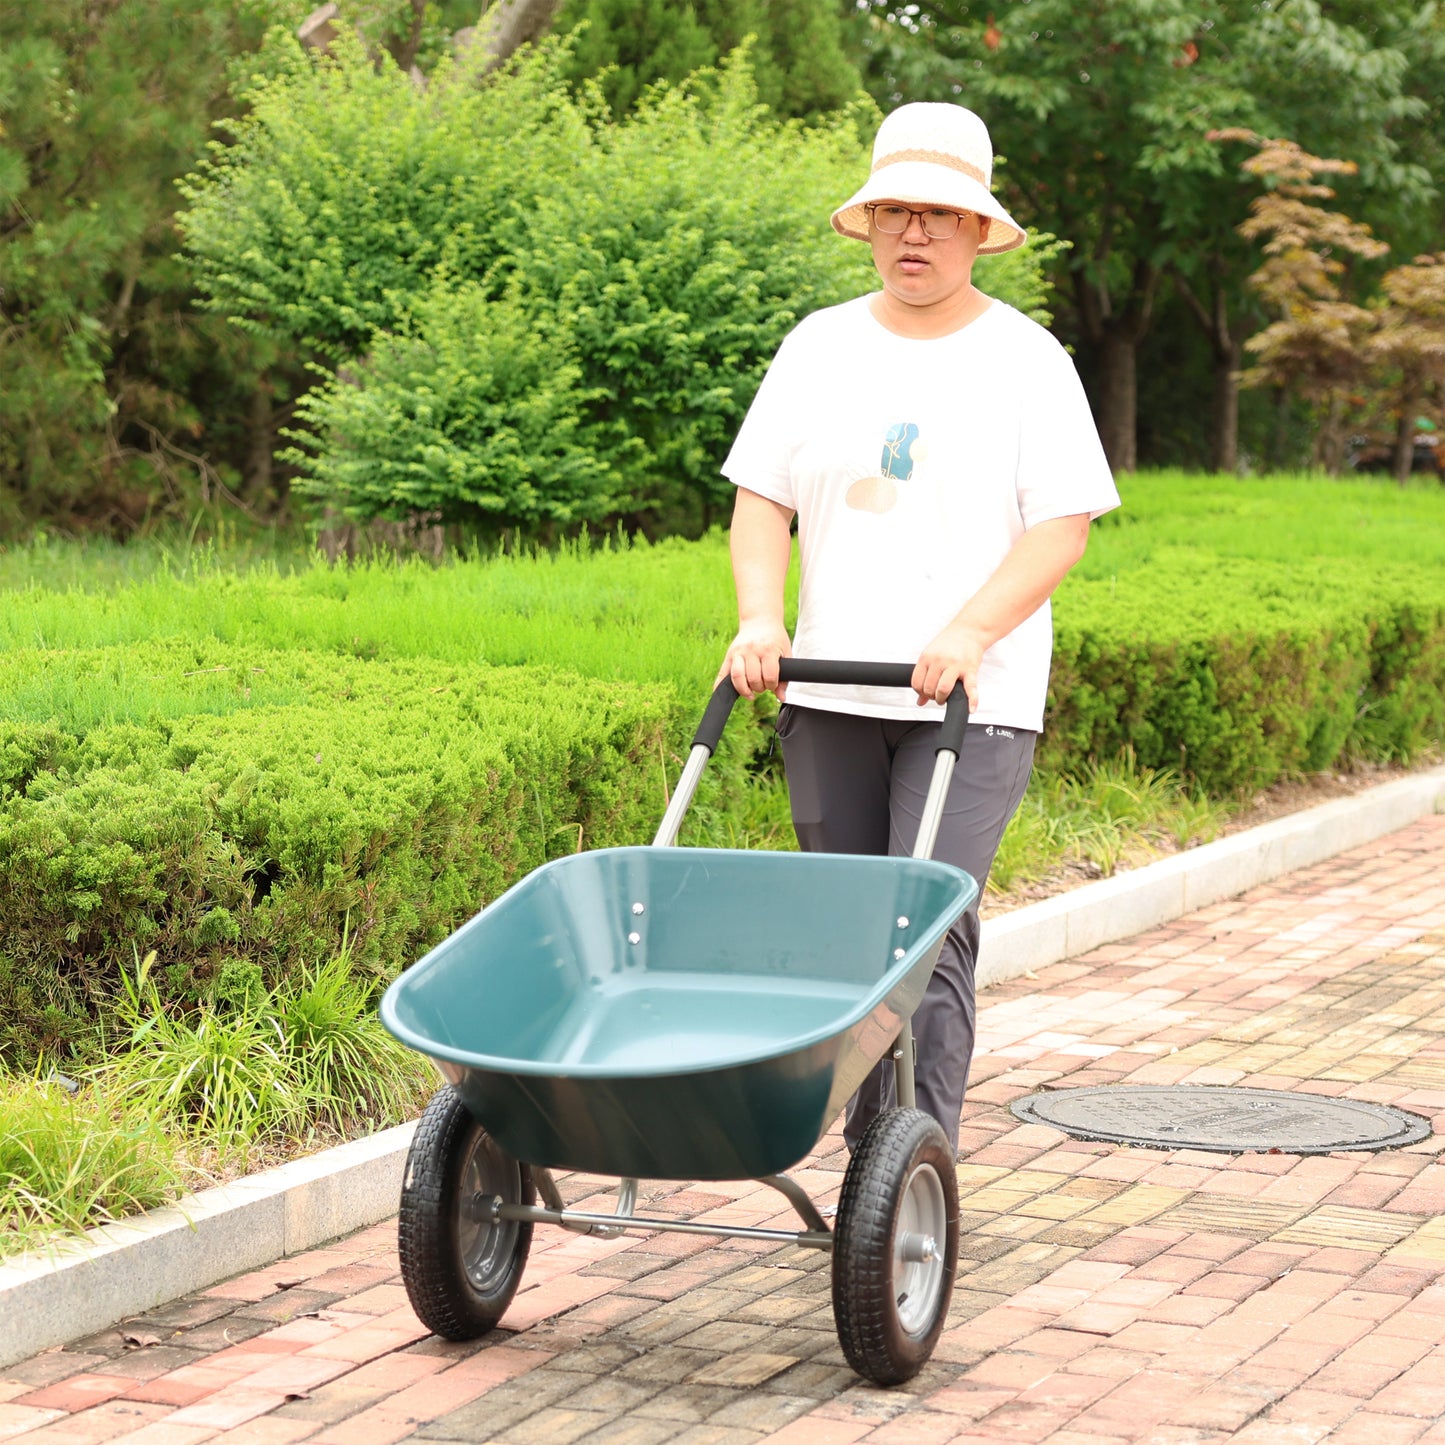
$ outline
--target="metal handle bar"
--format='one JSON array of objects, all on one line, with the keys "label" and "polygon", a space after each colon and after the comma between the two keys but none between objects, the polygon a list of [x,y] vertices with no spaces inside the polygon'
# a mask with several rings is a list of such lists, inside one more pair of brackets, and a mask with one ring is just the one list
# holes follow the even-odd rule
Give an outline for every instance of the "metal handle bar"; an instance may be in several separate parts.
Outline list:
[{"label": "metal handle bar", "polygon": [[[653,841],[655,846],[673,846],[709,756],[715,751],[738,694],[730,678],[724,677],[716,686],[691,745],[689,757]],[[968,717],[968,698],[962,683],[957,683],[950,696],[936,746],[935,772],[925,804],[914,857],[931,857],[953,767],[960,753]],[[785,658],[780,661],[781,680],[825,684],[909,687],[914,668],[913,664]]]},{"label": "metal handle bar", "polygon": [[[780,662],[780,680],[819,684],[895,687],[910,687],[914,664],[791,658],[782,658]],[[706,747],[710,755],[715,751],[738,694],[730,678],[725,677],[717,685],[692,742],[693,747]],[[956,683],[948,701],[936,751],[950,751],[955,757],[959,755],[968,718],[968,700],[962,682]]]}]

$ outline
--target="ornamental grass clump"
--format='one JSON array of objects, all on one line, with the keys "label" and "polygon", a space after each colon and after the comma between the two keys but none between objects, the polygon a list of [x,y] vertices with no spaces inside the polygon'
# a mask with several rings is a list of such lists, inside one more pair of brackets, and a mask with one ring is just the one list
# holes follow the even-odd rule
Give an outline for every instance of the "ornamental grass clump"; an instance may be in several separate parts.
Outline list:
[{"label": "ornamental grass clump", "polygon": [[1043,770],[1035,772],[1022,805],[1004,835],[987,884],[996,893],[1029,887],[1061,866],[1075,865],[1101,876],[1111,876],[1123,863],[1141,861],[1170,848],[1183,849],[1210,841],[1219,834],[1228,816],[1228,807],[1186,787],[1174,773],[1142,766],[1127,747],[1116,759],[1084,762],[1075,776]]},{"label": "ornamental grass clump", "polygon": [[38,1246],[60,1235],[82,1231],[170,1201],[179,1193],[182,1181],[174,1144],[144,1102],[96,1079],[79,1084],[46,1075],[43,1067],[32,1074],[0,1076],[0,1255]]},{"label": "ornamental grass clump", "polygon": [[179,1135],[204,1142],[223,1156],[252,1148],[272,1134],[304,1130],[307,1100],[279,1021],[267,1004],[232,1006],[209,1004],[185,1011],[164,1004],[151,975],[157,957],[152,951],[123,982],[123,991],[115,1003],[116,1017],[127,1039],[123,1049],[99,1071],[122,1097],[167,1123]]},{"label": "ornamental grass clump", "polygon": [[347,939],[340,951],[314,968],[302,968],[274,991],[264,988],[259,968],[244,963],[223,971],[214,998],[190,1009],[162,999],[152,975],[157,956],[149,953],[125,982],[115,1011],[123,1032],[123,1046],[98,1072],[121,1096],[162,1121],[180,1139],[227,1159],[305,1139],[348,1137],[413,1118],[436,1083],[426,1062],[386,1034],[376,1013],[380,981],[358,969]]},{"label": "ornamental grass clump", "polygon": [[306,1099],[308,1120],[343,1134],[382,1128],[414,1116],[424,1105],[438,1080],[426,1060],[394,1039],[379,1023],[376,981],[357,976],[348,940],[341,951],[278,992],[272,1002],[296,1079]]}]

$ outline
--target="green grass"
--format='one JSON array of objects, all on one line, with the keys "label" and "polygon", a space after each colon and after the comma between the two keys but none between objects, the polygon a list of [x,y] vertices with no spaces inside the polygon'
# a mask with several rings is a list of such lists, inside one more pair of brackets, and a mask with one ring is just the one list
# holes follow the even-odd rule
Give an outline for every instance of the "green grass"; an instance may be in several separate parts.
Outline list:
[{"label": "green grass", "polygon": [[[151,539],[126,550],[111,543],[42,541],[0,552],[0,649],[86,647],[170,637],[246,642],[384,657],[425,657],[458,662],[547,663],[598,677],[672,683],[702,696],[731,635],[735,619],[726,537],[717,532],[699,542],[583,541],[550,553],[473,556],[439,567],[423,560],[382,560],[335,568],[290,540],[248,537],[228,547]],[[1111,582],[1169,575],[1205,580],[1219,563],[1266,561],[1432,571],[1445,567],[1445,488],[1311,477],[1236,479],[1157,472],[1123,479],[1124,507],[1097,523],[1084,561],[1062,587],[1055,609],[1062,621],[1084,605],[1107,607]],[[1328,590],[1329,571],[1307,585]]]},{"label": "green grass", "polygon": [[1079,580],[1098,580],[1143,570],[1162,557],[1184,552],[1204,564],[1210,557],[1297,563],[1334,559],[1437,568],[1445,561],[1445,486],[1420,481],[1403,488],[1388,480],[1332,479],[1319,476],[1290,475],[1255,478],[1218,477],[1169,471],[1126,476],[1119,483],[1123,506],[1096,522],[1086,555],[1073,576]]},{"label": "green grass", "polygon": [[219,556],[179,574],[166,568],[95,591],[45,586],[33,578],[7,594],[0,610],[0,652],[22,648],[86,648],[167,638],[206,639],[392,659],[419,657],[455,662],[501,664],[545,663],[600,678],[679,683],[697,690],[700,708],[735,625],[726,539],[718,534],[700,543],[574,545],[555,553],[460,559],[439,568],[423,560],[375,561],[339,568],[317,559],[289,573],[271,561],[232,571]]},{"label": "green grass", "polygon": [[1170,774],[1141,767],[1128,755],[1105,762],[1088,764],[1076,777],[1035,773],[1019,811],[1003,840],[988,883],[990,893],[1001,893],[1039,883],[1065,865],[1080,864],[1099,876],[1112,876],[1124,862],[1136,863],[1169,851],[1207,842],[1218,836],[1229,815],[1228,806],[1193,795]]},{"label": "green grass", "polygon": [[377,985],[345,949],[274,992],[263,990],[258,971],[224,976],[215,1001],[185,1011],[162,1004],[150,976],[154,954],[139,963],[116,1008],[109,1054],[76,1073],[74,1093],[42,1069],[34,1075],[0,1073],[0,1257],[173,1200],[183,1187],[209,1182],[217,1168],[234,1174],[262,1161],[380,1129],[415,1116],[437,1083],[431,1065],[386,1034],[377,1017]]},{"label": "green grass", "polygon": [[74,1093],[42,1074],[0,1077],[0,1255],[41,1245],[59,1235],[80,1231],[173,1200],[181,1187],[182,1173],[175,1146],[157,1119],[140,1102],[128,1099],[101,1083],[86,1083]]},{"label": "green grass", "polygon": [[76,588],[88,592],[103,592],[140,582],[161,572],[180,579],[215,566],[220,558],[227,570],[242,571],[252,566],[269,565],[286,572],[310,565],[314,548],[305,532],[295,527],[278,527],[246,522],[213,511],[199,513],[188,527],[171,526],[121,542],[103,535],[85,534],[77,536],[41,531],[18,543],[0,540],[0,592],[37,585],[58,590]]}]

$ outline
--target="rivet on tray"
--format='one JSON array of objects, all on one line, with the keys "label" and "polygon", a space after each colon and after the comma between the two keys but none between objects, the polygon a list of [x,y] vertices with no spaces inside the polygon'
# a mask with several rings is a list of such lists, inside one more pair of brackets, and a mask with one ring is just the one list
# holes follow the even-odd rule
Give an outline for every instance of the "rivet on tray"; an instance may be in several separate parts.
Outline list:
[{"label": "rivet on tray", "polygon": [[629,943],[635,945],[640,942],[641,937],[640,933],[634,931],[634,932],[629,933],[628,938]]},{"label": "rivet on tray", "polygon": [[633,915],[642,915],[645,911],[645,907],[643,903],[639,901],[632,904],[631,909]]},{"label": "rivet on tray", "polygon": [[909,927],[910,921],[906,916],[900,916],[897,920],[897,927],[900,929],[905,929]]},{"label": "rivet on tray", "polygon": [[905,956],[905,950],[902,948],[896,948],[894,951],[893,956],[895,960],[902,960]]}]

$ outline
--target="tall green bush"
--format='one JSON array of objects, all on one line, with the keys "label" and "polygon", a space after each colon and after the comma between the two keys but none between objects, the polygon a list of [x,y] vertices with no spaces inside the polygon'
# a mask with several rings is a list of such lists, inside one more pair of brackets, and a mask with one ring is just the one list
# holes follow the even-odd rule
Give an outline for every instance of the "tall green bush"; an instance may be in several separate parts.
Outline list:
[{"label": "tall green bush", "polygon": [[307,476],[300,488],[340,505],[351,516],[405,519],[416,514],[487,521],[504,528],[603,521],[621,502],[618,472],[608,465],[641,449],[626,428],[586,414],[596,391],[585,391],[571,336],[541,332],[515,299],[490,300],[478,283],[440,284],[416,303],[415,317],[396,333],[379,333],[369,358],[334,383],[304,396],[296,415],[310,430],[291,454]]},{"label": "tall green bush", "polygon": [[466,66],[443,60],[424,92],[386,59],[374,63],[351,30],[341,31],[331,60],[306,51],[285,31],[274,31],[240,97],[248,108],[180,189],[189,203],[177,219],[195,280],[206,305],[245,329],[276,335],[332,363],[364,353],[376,331],[396,329],[441,268],[472,280],[483,276],[499,253],[498,229],[512,204],[525,205],[554,177],[566,174],[568,154],[585,140],[585,123],[560,90],[553,49],[536,52],[479,86]]},{"label": "tall green bush", "polygon": [[[440,67],[425,92],[348,40],[330,61],[312,59],[278,36],[232,141],[188,182],[183,231],[208,303],[246,326],[284,335],[325,361],[330,376],[300,412],[310,432],[297,456],[308,492],[355,517],[397,515],[420,505],[445,517],[495,527],[623,516],[661,530],[700,531],[730,495],[716,469],[775,348],[802,314],[868,290],[875,279],[866,248],[833,235],[826,217],[866,171],[871,109],[810,126],[779,121],[760,105],[746,57],[653,94],[619,124],[593,91],[576,98],[566,83],[567,46],[549,42],[481,84],[462,64]],[[1045,302],[1039,266],[1053,243],[1047,238],[989,271],[990,290],[1036,314]],[[530,453],[539,476],[531,491],[519,460]]]}]

